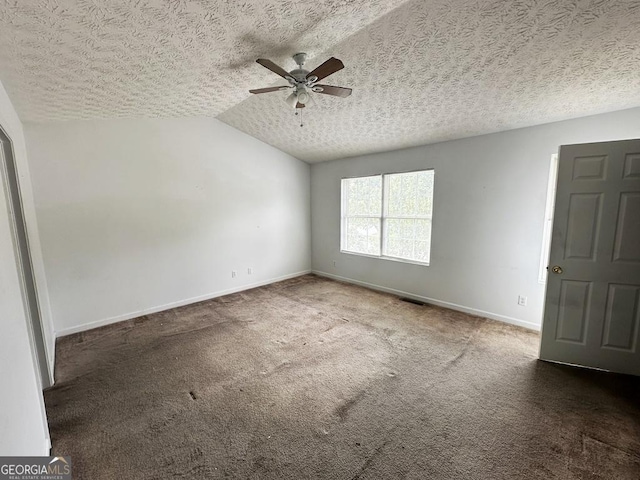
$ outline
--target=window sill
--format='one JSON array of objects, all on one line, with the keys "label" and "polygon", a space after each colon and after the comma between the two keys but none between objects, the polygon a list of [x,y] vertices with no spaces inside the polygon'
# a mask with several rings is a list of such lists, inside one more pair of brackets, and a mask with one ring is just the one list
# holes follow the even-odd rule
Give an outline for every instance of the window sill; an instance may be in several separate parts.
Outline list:
[{"label": "window sill", "polygon": [[340,250],[340,254],[345,254],[363,257],[375,259],[380,260],[387,260],[395,262],[403,263],[421,266],[429,266],[431,263],[405,259],[395,257],[385,256],[372,255],[354,252],[342,250]]}]

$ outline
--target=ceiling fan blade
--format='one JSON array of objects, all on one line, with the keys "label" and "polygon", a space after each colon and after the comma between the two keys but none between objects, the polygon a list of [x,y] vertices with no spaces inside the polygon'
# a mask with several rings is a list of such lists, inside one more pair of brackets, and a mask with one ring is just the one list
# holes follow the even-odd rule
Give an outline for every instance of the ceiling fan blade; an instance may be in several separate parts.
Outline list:
[{"label": "ceiling fan blade", "polygon": [[291,77],[291,75],[285,70],[270,60],[266,59],[257,59],[256,62],[280,76],[284,78]]},{"label": "ceiling fan blade", "polygon": [[279,86],[277,87],[270,87],[257,89],[249,90],[250,93],[257,94],[266,93],[283,90],[289,89],[291,87],[283,86]]},{"label": "ceiling fan blade", "polygon": [[306,78],[313,76],[317,77],[317,81],[322,79],[344,68],[344,65],[342,61],[334,57],[332,57],[326,61],[308,74],[307,74]]},{"label": "ceiling fan blade", "polygon": [[298,102],[295,107],[297,109],[301,108],[305,108],[305,104],[302,104]]},{"label": "ceiling fan blade", "polygon": [[318,91],[315,93],[319,93],[326,94],[336,96],[344,98],[349,96],[352,92],[352,88],[341,87],[321,84],[317,84],[313,86],[322,88],[322,91]]}]

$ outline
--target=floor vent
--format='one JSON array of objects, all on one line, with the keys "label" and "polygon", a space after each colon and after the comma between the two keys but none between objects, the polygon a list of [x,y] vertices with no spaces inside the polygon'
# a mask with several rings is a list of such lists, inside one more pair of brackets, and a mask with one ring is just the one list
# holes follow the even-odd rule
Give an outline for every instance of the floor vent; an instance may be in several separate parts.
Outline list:
[{"label": "floor vent", "polygon": [[421,306],[427,305],[423,302],[410,298],[404,297],[400,297],[400,300],[405,302],[410,303]]}]

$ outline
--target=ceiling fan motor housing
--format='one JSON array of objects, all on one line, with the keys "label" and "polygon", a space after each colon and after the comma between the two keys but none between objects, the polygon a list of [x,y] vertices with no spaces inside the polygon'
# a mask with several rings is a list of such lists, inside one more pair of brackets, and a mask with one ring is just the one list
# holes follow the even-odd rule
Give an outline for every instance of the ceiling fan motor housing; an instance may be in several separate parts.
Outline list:
[{"label": "ceiling fan motor housing", "polygon": [[303,85],[312,86],[313,83],[318,80],[317,76],[312,76],[308,78],[309,70],[304,69],[303,66],[306,60],[307,54],[305,53],[298,53],[292,56],[294,60],[299,67],[289,72],[291,76],[296,82],[291,85]]},{"label": "ceiling fan motor housing", "polygon": [[295,69],[290,72],[290,75],[299,83],[304,83],[307,81],[306,77],[309,72],[308,70],[299,68],[300,69]]}]

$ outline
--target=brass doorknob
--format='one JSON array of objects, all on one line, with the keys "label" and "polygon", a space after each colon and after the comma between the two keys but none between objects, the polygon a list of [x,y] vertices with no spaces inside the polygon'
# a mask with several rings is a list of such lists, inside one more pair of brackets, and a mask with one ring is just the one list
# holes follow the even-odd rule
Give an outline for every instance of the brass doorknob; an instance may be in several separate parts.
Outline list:
[{"label": "brass doorknob", "polygon": [[556,274],[562,274],[563,272],[563,271],[562,267],[556,265],[552,267],[552,272]]}]

